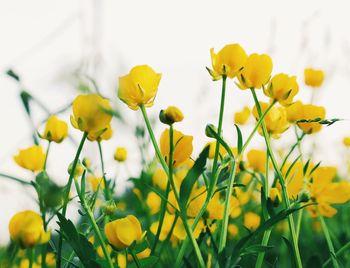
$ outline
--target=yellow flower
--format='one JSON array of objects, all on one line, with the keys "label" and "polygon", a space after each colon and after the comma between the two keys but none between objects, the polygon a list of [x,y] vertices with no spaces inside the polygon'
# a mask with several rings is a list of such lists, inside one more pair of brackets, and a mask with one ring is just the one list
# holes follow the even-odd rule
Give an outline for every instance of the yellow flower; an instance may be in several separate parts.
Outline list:
[{"label": "yellow flower", "polygon": [[158,187],[162,190],[164,191],[166,188],[168,180],[168,178],[164,170],[160,168],[157,168],[154,173],[152,177],[152,181],[153,185]]},{"label": "yellow flower", "polygon": [[244,226],[249,229],[252,230],[254,230],[258,228],[261,220],[259,215],[253,212],[248,212],[244,214]]},{"label": "yellow flower", "polygon": [[84,132],[88,132],[90,135],[99,136],[103,133],[110,123],[113,117],[105,111],[107,110],[111,110],[111,107],[109,101],[96,94],[89,94],[87,95],[81,95],[77,96],[73,103],[72,107],[73,111],[73,115],[71,115],[71,122],[74,128],[79,129]]},{"label": "yellow flower", "polygon": [[[205,147],[209,145],[209,150],[208,157],[209,159],[213,159],[215,155],[216,146],[217,142],[216,141],[212,141],[212,142],[207,143]],[[223,157],[228,154],[228,153],[224,147],[220,144],[219,145],[219,154]],[[237,155],[237,148],[230,147],[231,151],[233,155]]]},{"label": "yellow flower", "polygon": [[[96,251],[99,257],[101,258],[105,258],[105,256],[103,250],[101,246],[98,246]],[[112,250],[112,247],[109,245],[107,245],[106,248],[108,253],[111,254]]]},{"label": "yellow flower", "polygon": [[195,218],[204,204],[207,196],[207,191],[204,185],[201,187],[192,189],[191,195],[189,199],[190,201],[188,205],[187,212],[188,217]]},{"label": "yellow flower", "polygon": [[39,244],[43,244],[48,242],[50,238],[50,232],[45,232],[42,218],[39,214],[35,212],[30,210],[26,210],[15,214],[11,219],[9,225],[9,230],[10,236],[13,241],[18,242],[21,247],[24,248],[32,247]]},{"label": "yellow flower", "polygon": [[128,153],[126,148],[124,147],[117,147],[114,154],[114,159],[119,162],[123,162],[127,160]]},{"label": "yellow flower", "polygon": [[[175,216],[174,214],[165,213],[165,214],[162,227],[159,238],[161,240],[159,241],[164,241],[168,235],[174,222]],[[150,230],[154,235],[156,235],[158,229],[159,223],[160,222],[155,222],[151,224]]]},{"label": "yellow flower", "polygon": [[350,147],[350,137],[344,137],[343,139],[343,143],[346,147]]},{"label": "yellow flower", "polygon": [[251,54],[248,58],[243,68],[237,76],[239,83],[238,85],[241,89],[254,88],[258,89],[262,87],[267,84],[270,78],[273,66],[271,58],[265,54],[258,55],[260,54]]},{"label": "yellow flower", "polygon": [[126,75],[119,78],[119,84],[118,97],[132,109],[137,110],[139,106],[143,105],[146,107],[151,107],[155,98],[161,78],[161,74],[155,72],[150,66],[146,65],[140,65],[132,68],[130,72]]},{"label": "yellow flower", "polygon": [[45,156],[46,156],[41,147],[42,146],[36,145],[34,145],[30,147],[19,151],[18,155],[15,155],[14,158],[15,162],[20,166],[26,169],[30,170],[34,172],[37,171],[41,171],[43,168],[45,160]]},{"label": "yellow flower", "polygon": [[240,216],[242,211],[241,209],[240,202],[237,197],[232,196],[230,200],[230,209],[231,207],[230,216],[232,218],[236,218]]},{"label": "yellow flower", "polygon": [[274,187],[270,189],[270,193],[269,196],[271,200],[273,203],[279,205],[277,204],[281,203],[282,199],[280,192],[278,189],[279,188]]},{"label": "yellow flower", "polygon": [[[301,102],[297,102],[286,108],[287,112],[287,117],[290,122],[295,122],[301,120],[324,119],[325,119],[326,112],[325,108],[321,106],[317,106],[310,104],[302,104]],[[308,134],[312,134],[320,131],[322,127],[322,125],[317,122],[297,122],[298,127],[305,133]]]},{"label": "yellow flower", "polygon": [[[335,204],[342,204],[350,200],[350,183],[344,180],[337,182],[333,182],[337,172],[335,167],[319,167],[312,173],[312,181],[309,187],[311,194],[311,199],[317,203],[317,208],[321,215],[328,217],[334,216],[338,211],[330,205]],[[309,206],[309,211],[313,214],[311,215],[316,215],[314,206]]]},{"label": "yellow flower", "polygon": [[103,131],[95,132],[89,132],[88,139],[88,140],[92,141],[96,141],[101,142],[103,140],[108,140],[112,137],[113,133],[113,131],[110,124],[108,124],[104,129]]},{"label": "yellow flower", "polygon": [[228,227],[228,232],[229,236],[231,239],[237,236],[239,232],[239,230],[237,226],[238,225],[233,224],[229,224]]},{"label": "yellow flower", "polygon": [[[186,161],[191,156],[193,149],[192,140],[193,142],[193,137],[191,136],[185,135],[179,131],[175,130],[173,132],[173,146],[174,150],[173,155],[173,166],[175,167]],[[166,162],[168,163],[169,159],[170,149],[170,133],[169,129],[165,129],[161,135],[160,142],[160,149],[163,156]]]},{"label": "yellow flower", "polygon": [[163,110],[161,110],[160,115],[160,121],[165,124],[169,124],[170,125],[176,122],[179,122],[183,120],[184,116],[180,109],[174,106],[169,106],[167,109]]},{"label": "yellow flower", "polygon": [[285,74],[281,73],[276,75],[271,79],[271,80],[267,88],[264,88],[264,94],[274,100],[278,101],[280,104],[285,106],[291,104],[293,101],[294,96],[298,93],[299,89],[295,76],[289,76]]},{"label": "yellow flower", "polygon": [[55,116],[50,116],[47,121],[46,124],[45,128],[44,133],[40,135],[40,137],[49,141],[53,141],[57,143],[60,143],[67,137],[68,133],[68,127],[67,123],[59,119]]},{"label": "yellow flower", "polygon": [[263,173],[264,175],[266,171],[266,152],[263,150],[251,149],[247,154],[247,158],[249,167],[252,168],[253,168],[254,171]]},{"label": "yellow flower", "polygon": [[234,114],[234,123],[240,125],[244,125],[248,122],[251,112],[248,106],[244,106],[242,110]]},{"label": "yellow flower", "polygon": [[224,202],[223,204],[220,200],[220,193],[218,192],[211,198],[207,207],[208,217],[210,219],[215,219],[219,220],[223,219],[224,213]]},{"label": "yellow flower", "polygon": [[137,218],[133,215],[129,215],[124,218],[118,219],[113,221],[106,224],[104,230],[105,230],[105,234],[110,244],[114,246],[116,249],[120,250],[129,247],[133,243],[141,240],[142,236],[142,232],[141,225]]},{"label": "yellow flower", "polygon": [[321,70],[314,69],[310,68],[306,68],[304,71],[304,80],[306,85],[316,88],[317,87],[321,87],[323,83],[324,79],[325,76],[323,71]]},{"label": "yellow flower", "polygon": [[98,188],[99,189],[104,189],[105,185],[104,186],[104,181],[102,177],[89,176],[87,179],[89,183],[92,190],[92,191],[96,192]]},{"label": "yellow flower", "polygon": [[[286,131],[289,127],[290,125],[287,119],[287,112],[284,107],[273,107],[266,115],[264,119],[265,124],[268,132],[274,138],[279,138],[282,133]],[[263,113],[267,110],[269,104],[264,102],[259,102],[260,104],[262,114]],[[257,121],[258,121],[260,117],[259,117],[256,106],[254,106],[253,110],[253,114]],[[261,128],[260,126],[259,130],[260,134],[262,132]]]},{"label": "yellow flower", "polygon": [[[176,223],[173,232],[175,237],[180,240],[185,240],[187,236],[185,228],[181,219],[182,218],[179,218]],[[205,227],[203,219],[200,219],[193,232],[195,239],[197,239]],[[194,219],[190,219],[189,218],[188,223],[190,227],[193,225],[194,221]]]},{"label": "yellow flower", "polygon": [[230,44],[223,47],[217,54],[214,52],[214,48],[211,48],[210,52],[211,56],[212,66],[213,70],[209,70],[210,73],[214,80],[219,80],[224,75],[230,78],[234,78],[239,70],[242,68],[246,61],[247,55],[243,48],[238,44]]},{"label": "yellow flower", "polygon": [[151,214],[155,214],[160,210],[161,200],[159,196],[155,193],[154,192],[150,192],[147,196],[146,203],[150,210]]},{"label": "yellow flower", "polygon": [[[150,256],[151,250],[150,248],[147,248],[142,251],[136,254],[137,258],[140,259],[146,258]],[[132,262],[134,260],[131,254],[130,255],[129,253],[127,258],[129,262]]]}]

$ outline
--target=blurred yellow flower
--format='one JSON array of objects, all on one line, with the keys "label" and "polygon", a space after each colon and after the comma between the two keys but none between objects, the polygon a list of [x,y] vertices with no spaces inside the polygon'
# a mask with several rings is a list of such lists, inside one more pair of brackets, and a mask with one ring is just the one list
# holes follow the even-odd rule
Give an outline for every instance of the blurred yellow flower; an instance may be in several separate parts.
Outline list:
[{"label": "blurred yellow flower", "polygon": [[213,70],[209,70],[210,73],[214,80],[219,80],[224,75],[230,78],[234,78],[238,72],[244,65],[247,59],[247,55],[243,48],[238,44],[230,44],[225,46],[217,53],[214,52],[214,48],[211,48],[210,50],[212,65]]},{"label": "blurred yellow flower", "polygon": [[[185,240],[187,236],[185,228],[181,219],[182,218],[179,218],[176,223],[173,232],[175,237],[180,240]],[[203,219],[200,219],[193,232],[195,239],[197,239],[205,227],[205,225]],[[191,228],[194,222],[194,219],[189,219],[188,222]]]},{"label": "blurred yellow flower", "polygon": [[311,68],[306,68],[304,71],[304,81],[306,85],[316,88],[317,87],[321,87],[323,83],[324,79],[325,76],[323,71]]},{"label": "blurred yellow flower", "polygon": [[55,116],[49,116],[48,120],[47,120],[45,128],[44,133],[40,135],[40,137],[49,141],[53,141],[57,143],[60,143],[67,137],[68,133],[68,127],[67,123],[59,119]]},{"label": "blurred yellow flower", "polygon": [[[208,142],[205,146],[205,147],[209,146],[209,150],[208,157],[209,159],[213,159],[215,155],[215,153],[217,141],[211,141],[213,142]],[[228,154],[227,150],[220,144],[218,144],[219,146],[219,153],[221,157],[223,157]],[[232,154],[236,156],[237,154],[237,148],[231,147],[230,147]]]},{"label": "blurred yellow flower", "polygon": [[242,110],[234,114],[234,123],[240,125],[244,125],[248,122],[251,112],[248,106],[244,106]]},{"label": "blurred yellow flower", "polygon": [[10,236],[12,240],[19,243],[20,247],[25,248],[33,247],[35,245],[47,243],[50,239],[50,232],[45,232],[42,218],[39,214],[35,212],[30,210],[26,210],[15,214],[11,219],[9,225],[9,230]]},{"label": "blurred yellow flower", "polygon": [[95,94],[89,94],[87,95],[80,95],[76,97],[72,105],[73,113],[71,116],[71,122],[74,128],[78,129],[84,132],[87,132],[91,135],[100,136],[100,133],[103,133],[110,123],[112,119],[112,115],[108,114],[105,110],[111,110],[109,100],[103,98],[99,95]]},{"label": "blurred yellow flower", "polygon": [[253,212],[248,212],[244,214],[244,225],[247,229],[254,230],[258,228],[261,220],[259,215]]},{"label": "blurred yellow flower", "polygon": [[228,225],[228,232],[230,239],[231,239],[237,236],[239,232],[239,230],[237,226],[237,225],[231,223],[231,224]]},{"label": "blurred yellow flower", "polygon": [[269,82],[273,66],[271,58],[265,54],[258,55],[260,54],[251,54],[248,58],[243,68],[237,75],[239,82],[238,86],[242,89],[252,88],[259,89]]},{"label": "blurred yellow flower", "polygon": [[146,201],[146,203],[150,210],[151,214],[155,214],[160,210],[161,200],[159,196],[155,193],[154,192],[150,192],[147,196]]},{"label": "blurred yellow flower", "polygon": [[188,217],[195,218],[204,204],[205,200],[207,197],[207,191],[204,185],[203,187],[196,188],[192,190],[188,205],[187,212]]},{"label": "blurred yellow flower", "polygon": [[[189,159],[192,153],[193,149],[192,140],[193,142],[193,137],[191,136],[185,135],[179,131],[175,130],[173,132],[173,149],[174,147],[173,156],[173,161],[172,165],[175,167],[179,165]],[[170,149],[170,133],[169,129],[165,129],[161,135],[160,140],[160,149],[163,156],[166,162],[168,163],[169,159]]]},{"label": "blurred yellow flower", "polygon": [[119,78],[119,84],[118,97],[132,109],[137,110],[139,106],[143,105],[146,107],[151,107],[155,98],[161,78],[161,74],[155,72],[150,66],[146,65],[139,65],[132,68],[128,74]]},{"label": "blurred yellow flower", "polygon": [[87,179],[90,185],[92,191],[96,192],[98,188],[99,189],[104,189],[105,185],[104,186],[104,181],[102,177],[89,176]]},{"label": "blurred yellow flower", "polygon": [[25,149],[20,150],[18,154],[14,156],[14,159],[17,164],[23,168],[30,170],[33,172],[37,171],[41,171],[43,169],[46,155],[43,151],[41,146],[37,145],[34,145],[30,147]]},{"label": "blurred yellow flower", "polygon": [[[287,119],[287,112],[285,108],[283,107],[273,107],[266,115],[264,119],[265,124],[268,132],[273,138],[279,138],[282,133],[286,131],[289,127],[290,125]],[[269,104],[264,102],[259,102],[260,104],[262,114],[266,111],[269,106]],[[257,121],[258,121],[260,117],[259,117],[256,106],[254,106],[253,110],[253,114]],[[260,126],[259,131],[262,135],[262,129]]]},{"label": "blurred yellow flower", "polygon": [[220,201],[220,194],[218,191],[210,200],[208,206],[207,205],[208,218],[210,219],[214,219],[219,220],[223,219],[224,213],[224,203]]},{"label": "blurred yellow flower", "polygon": [[278,101],[280,104],[285,106],[291,104],[293,101],[294,96],[298,93],[299,89],[295,76],[289,76],[283,73],[282,73],[275,75],[270,81],[270,82],[266,88],[264,88],[264,94],[274,100]]},{"label": "blurred yellow flower", "polygon": [[254,170],[254,171],[264,173],[265,175],[266,169],[266,152],[263,150],[251,149],[247,154],[248,166]]},{"label": "blurred yellow flower", "polygon": [[[172,226],[175,219],[175,215],[173,214],[166,213],[164,217],[163,223],[159,238],[161,240],[159,241],[164,241],[168,235],[170,231]],[[153,223],[152,224],[150,228],[150,229],[153,234],[156,235],[158,229],[159,223],[158,221]]]},{"label": "blurred yellow flower", "polygon": [[234,196],[232,196],[230,200],[230,209],[231,209],[230,213],[230,217],[232,218],[236,218],[240,216],[242,211],[241,208],[239,200]]},{"label": "blurred yellow flower", "polygon": [[278,188],[274,187],[270,189],[270,191],[269,196],[271,200],[274,204],[278,204],[281,203],[282,199],[281,194]]},{"label": "blurred yellow flower", "polygon": [[124,218],[118,219],[113,221],[106,224],[104,230],[105,230],[105,234],[110,244],[114,246],[116,249],[120,250],[129,247],[133,243],[141,240],[142,236],[142,232],[141,225],[139,221],[134,215],[129,215]]},{"label": "blurred yellow flower", "polygon": [[126,148],[124,147],[117,147],[114,154],[114,159],[119,162],[123,162],[127,160],[128,153]]},{"label": "blurred yellow flower", "polygon": [[168,178],[165,172],[162,168],[157,168],[154,173],[152,177],[152,181],[153,185],[158,187],[162,190],[164,191],[166,188],[168,180]]},{"label": "blurred yellow flower", "polygon": [[169,124],[170,125],[176,122],[181,122],[184,118],[184,116],[180,109],[174,106],[170,106],[166,109],[161,111],[160,114],[160,121],[165,124]]},{"label": "blurred yellow flower", "polygon": [[346,147],[350,147],[350,137],[344,137],[343,139],[343,143]]}]

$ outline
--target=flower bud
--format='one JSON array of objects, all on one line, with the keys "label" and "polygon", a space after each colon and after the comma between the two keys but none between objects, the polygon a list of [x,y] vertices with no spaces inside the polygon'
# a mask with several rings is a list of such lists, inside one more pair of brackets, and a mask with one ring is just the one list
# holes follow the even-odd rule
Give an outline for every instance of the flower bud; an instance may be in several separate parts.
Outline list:
[{"label": "flower bud", "polygon": [[183,114],[180,109],[174,106],[169,106],[167,109],[163,110],[160,111],[159,118],[161,122],[165,124],[172,125],[173,123],[182,121],[184,117]]},{"label": "flower bud", "polygon": [[85,157],[84,159],[83,157],[82,163],[84,167],[89,168],[91,167],[91,160],[89,158]]},{"label": "flower bud", "polygon": [[105,202],[102,207],[103,212],[107,215],[112,215],[116,212],[117,208],[117,207],[114,200],[110,200],[110,201]]},{"label": "flower bud", "polygon": [[308,202],[310,199],[310,192],[307,190],[302,190],[298,196],[298,201],[301,202]]},{"label": "flower bud", "polygon": [[[74,173],[74,177],[79,177],[83,174],[84,170],[84,166],[79,162],[81,161],[78,161],[77,165],[76,165]],[[73,167],[73,163],[71,163],[68,168],[68,174],[70,174],[71,175]]]},{"label": "flower bud", "polygon": [[215,138],[215,132],[216,134],[218,130],[217,129],[213,124],[207,124],[206,128],[205,129],[205,133],[207,137],[211,138]]},{"label": "flower bud", "polygon": [[274,187],[270,189],[270,193],[269,197],[275,207],[276,207],[280,204],[282,200],[281,195],[278,189]]}]

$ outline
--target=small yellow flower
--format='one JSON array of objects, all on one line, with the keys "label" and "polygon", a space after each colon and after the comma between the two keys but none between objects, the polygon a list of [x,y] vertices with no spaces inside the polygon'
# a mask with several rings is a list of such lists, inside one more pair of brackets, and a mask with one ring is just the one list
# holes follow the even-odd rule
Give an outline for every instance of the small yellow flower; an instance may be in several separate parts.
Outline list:
[{"label": "small yellow flower", "polygon": [[344,137],[343,139],[343,143],[346,147],[350,147],[350,137]]},{"label": "small yellow flower", "polygon": [[43,244],[48,242],[50,238],[50,232],[45,232],[42,218],[39,214],[35,212],[30,210],[26,210],[15,214],[11,219],[9,225],[9,230],[10,236],[12,240],[19,243],[22,248],[27,248],[32,247],[36,245]]},{"label": "small yellow flower", "polygon": [[251,112],[248,106],[244,106],[242,110],[234,114],[234,123],[240,125],[244,125],[248,122]]},{"label": "small yellow flower", "polygon": [[237,197],[232,196],[230,200],[230,206],[231,210],[230,215],[231,218],[236,218],[240,216],[242,211],[241,209],[240,202]]},{"label": "small yellow flower", "polygon": [[[173,232],[175,237],[182,241],[186,239],[187,236],[185,228],[181,219],[182,218],[179,218],[176,223]],[[195,239],[197,239],[205,227],[203,219],[201,219],[196,226],[193,232]],[[194,219],[189,219],[188,222],[189,225],[192,226],[194,222]]]},{"label": "small yellow flower", "polygon": [[147,196],[146,203],[150,210],[151,214],[155,214],[160,210],[161,200],[159,196],[155,193],[154,192],[150,192]]},{"label": "small yellow flower", "polygon": [[99,189],[104,189],[105,185],[104,186],[104,181],[102,177],[89,176],[87,179],[89,183],[92,190],[92,191],[96,192],[98,188]]},{"label": "small yellow flower", "polygon": [[[289,127],[290,125],[287,119],[287,112],[285,108],[283,107],[273,107],[266,115],[264,119],[265,124],[268,132],[274,138],[279,138],[282,133],[286,131]],[[263,113],[267,110],[269,104],[264,102],[259,102],[260,104],[262,114]],[[256,106],[254,106],[253,110],[253,114],[257,121],[258,121],[260,117],[259,117]],[[260,126],[259,131],[262,134],[262,130]]]},{"label": "small yellow flower", "polygon": [[181,122],[184,118],[184,116],[180,109],[174,106],[169,106],[167,109],[163,110],[161,110],[160,115],[160,121],[165,124],[169,124],[170,125],[176,122]]},{"label": "small yellow flower", "polygon": [[157,168],[154,173],[152,177],[152,181],[153,185],[158,187],[162,190],[164,191],[166,188],[168,180],[168,178],[164,170],[160,168]]},{"label": "small yellow flower", "polygon": [[119,84],[118,97],[132,109],[137,110],[139,106],[143,105],[146,107],[151,107],[155,98],[161,78],[161,74],[155,72],[150,66],[146,65],[140,65],[132,68],[130,72],[126,75],[119,78]]},{"label": "small yellow flower", "polygon": [[[74,171],[74,178],[79,177],[82,175],[85,169],[83,165],[82,165],[79,160]],[[73,163],[71,163],[68,168],[68,174],[71,174],[73,166]]]},{"label": "small yellow flower", "polygon": [[229,236],[231,239],[237,236],[239,232],[238,226],[234,224],[229,224],[228,227],[228,232]]},{"label": "small yellow flower", "polygon": [[220,193],[218,192],[211,198],[209,203],[207,207],[208,217],[210,219],[215,219],[219,220],[223,219],[224,213],[224,202],[223,204],[220,200]]},{"label": "small yellow flower", "polygon": [[[173,132],[173,146],[174,150],[173,155],[173,166],[175,167],[179,165],[189,159],[192,153],[193,149],[192,140],[193,142],[193,137],[191,136],[185,135],[179,131],[175,130]],[[169,129],[165,129],[161,135],[160,142],[160,149],[163,156],[166,162],[168,163],[169,159],[170,149],[170,133]]]},{"label": "small yellow flower", "polygon": [[314,69],[310,68],[306,68],[304,71],[304,80],[305,84],[314,88],[321,87],[323,83],[324,79],[325,76],[323,71],[321,70]]},{"label": "small yellow flower", "polygon": [[265,54],[258,55],[260,54],[251,54],[248,58],[243,68],[237,75],[239,82],[238,86],[242,89],[252,88],[259,89],[269,82],[273,66],[271,58]]},{"label": "small yellow flower", "polygon": [[128,153],[126,148],[124,147],[117,147],[114,154],[114,159],[119,162],[123,162],[127,160]]},{"label": "small yellow flower", "polygon": [[238,44],[230,44],[223,47],[217,54],[214,52],[214,48],[211,48],[210,52],[211,56],[212,66],[213,70],[209,70],[210,73],[214,80],[219,80],[224,75],[230,78],[234,78],[240,69],[242,68],[246,61],[247,55],[243,48]]},{"label": "small yellow flower", "polygon": [[88,140],[92,141],[96,141],[101,142],[103,140],[108,140],[112,137],[113,133],[113,131],[110,124],[108,124],[104,129],[103,131],[95,132],[89,132],[88,139]]},{"label": "small yellow flower", "polygon": [[109,101],[96,94],[89,94],[87,95],[81,95],[77,96],[73,103],[72,107],[73,111],[73,115],[71,115],[71,122],[74,128],[78,129],[84,132],[88,132],[90,135],[99,136],[99,133],[103,133],[110,123],[113,117],[105,111],[107,110],[111,110],[111,107]]},{"label": "small yellow flower", "polygon": [[34,145],[30,147],[19,151],[18,155],[15,155],[14,158],[15,162],[20,166],[33,172],[37,171],[41,171],[43,168],[45,160],[45,156],[46,156],[41,147],[42,146],[36,145]]},{"label": "small yellow flower", "polygon": [[266,171],[266,152],[263,150],[251,149],[247,154],[247,158],[249,167],[253,168],[254,171],[263,173],[264,175]]},{"label": "small yellow flower", "polygon": [[[140,259],[146,258],[150,256],[151,250],[150,248],[147,248],[142,251],[136,254],[137,258]],[[132,262],[134,260],[131,254],[130,255],[129,253],[127,258],[129,262]]]},{"label": "small yellow flower", "polygon": [[46,124],[45,128],[44,133],[40,135],[40,137],[49,141],[53,141],[57,143],[60,143],[67,137],[68,133],[68,127],[67,123],[59,119],[55,116],[50,116],[47,121]]},{"label": "small yellow flower", "polygon": [[205,202],[207,195],[207,191],[204,185],[201,187],[192,189],[191,195],[189,199],[190,201],[188,205],[187,212],[188,217],[193,218],[195,218],[198,214],[200,210],[203,206]]},{"label": "small yellow flower", "polygon": [[295,76],[289,76],[283,73],[282,73],[275,75],[271,80],[269,84],[265,89],[264,87],[264,94],[274,100],[278,101],[280,104],[285,106],[291,104],[293,101],[294,96],[298,93],[299,89]]},{"label": "small yellow flower", "polygon": [[129,247],[133,243],[141,240],[142,236],[142,232],[141,225],[137,218],[133,215],[129,215],[124,218],[118,219],[113,221],[106,224],[104,230],[105,230],[105,234],[110,244],[114,246],[116,249],[120,250]]},{"label": "small yellow flower", "polygon": [[252,230],[254,230],[258,228],[261,220],[259,215],[253,212],[248,212],[244,214],[244,226],[249,229]]}]

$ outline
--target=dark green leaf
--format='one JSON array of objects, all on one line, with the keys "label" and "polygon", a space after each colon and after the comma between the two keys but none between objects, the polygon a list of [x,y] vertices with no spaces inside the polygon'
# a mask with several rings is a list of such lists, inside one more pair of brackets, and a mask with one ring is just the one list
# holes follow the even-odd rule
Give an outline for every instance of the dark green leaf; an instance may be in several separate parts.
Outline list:
[{"label": "dark green leaf", "polygon": [[241,256],[253,254],[256,254],[262,252],[266,252],[275,247],[271,246],[267,246],[256,244],[258,245],[252,245],[245,248],[242,253]]},{"label": "dark green leaf", "polygon": [[291,266],[294,268],[296,268],[295,255],[294,251],[293,246],[291,243],[286,237],[282,236],[283,241],[284,241],[288,248],[288,250],[292,256],[289,258],[291,261]]},{"label": "dark green leaf", "polygon": [[238,154],[240,154],[242,150],[243,142],[242,134],[240,129],[238,125],[236,123],[235,125],[237,132],[237,146]]}]

